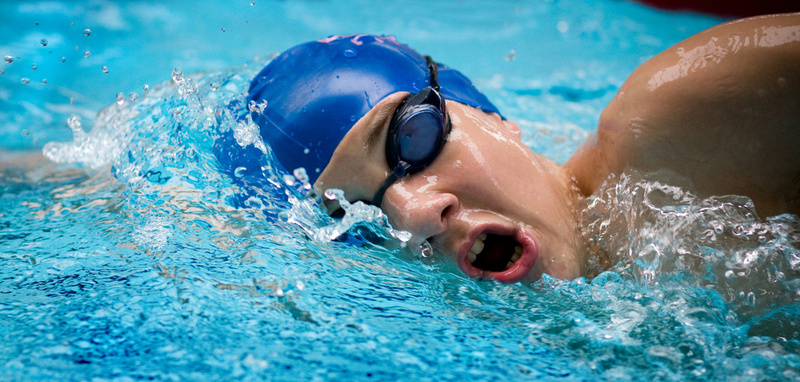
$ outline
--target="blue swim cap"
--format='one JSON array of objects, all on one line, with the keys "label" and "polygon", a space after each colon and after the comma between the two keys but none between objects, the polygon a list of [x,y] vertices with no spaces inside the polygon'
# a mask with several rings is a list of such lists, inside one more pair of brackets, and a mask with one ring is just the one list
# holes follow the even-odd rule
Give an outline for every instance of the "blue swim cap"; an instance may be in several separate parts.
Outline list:
[{"label": "blue swim cap", "polygon": [[[430,81],[426,59],[414,50],[398,42],[391,36],[352,35],[343,37],[336,36],[295,46],[272,60],[253,80],[250,86],[247,101],[266,106],[263,111],[253,111],[250,116],[259,127],[263,139],[271,148],[281,165],[288,170],[304,167],[312,184],[328,164],[336,147],[353,125],[381,100],[391,94],[401,91],[416,93],[428,86]],[[439,64],[438,75],[442,95],[446,98],[489,112],[499,113],[495,106],[460,72]]]}]

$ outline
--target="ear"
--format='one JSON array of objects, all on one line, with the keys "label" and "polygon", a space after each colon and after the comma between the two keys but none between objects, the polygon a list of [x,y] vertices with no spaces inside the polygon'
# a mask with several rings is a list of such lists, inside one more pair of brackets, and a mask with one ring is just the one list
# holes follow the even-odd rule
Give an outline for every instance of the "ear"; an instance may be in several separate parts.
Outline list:
[{"label": "ear", "polygon": [[508,120],[503,120],[502,123],[505,128],[517,139],[521,139],[521,131],[519,127],[515,122]]}]

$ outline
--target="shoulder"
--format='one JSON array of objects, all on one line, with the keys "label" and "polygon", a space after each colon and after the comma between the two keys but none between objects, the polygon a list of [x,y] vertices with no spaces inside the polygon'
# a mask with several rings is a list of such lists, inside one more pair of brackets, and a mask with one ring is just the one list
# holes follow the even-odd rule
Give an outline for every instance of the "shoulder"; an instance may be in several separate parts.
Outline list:
[{"label": "shoulder", "polygon": [[590,154],[596,157],[595,166],[610,174],[633,168],[646,171],[670,169],[685,175],[700,189],[708,188],[715,193],[727,192],[743,194],[751,186],[740,185],[727,189],[715,178],[745,174],[752,176],[751,183],[765,182],[766,186],[776,178],[758,179],[765,167],[778,165],[773,174],[780,178],[797,174],[798,166],[787,166],[786,162],[799,162],[791,156],[800,154],[800,150],[787,143],[800,141],[800,14],[785,14],[744,19],[722,24],[692,36],[649,60],[634,71],[602,114],[593,140],[575,154],[579,157]]}]

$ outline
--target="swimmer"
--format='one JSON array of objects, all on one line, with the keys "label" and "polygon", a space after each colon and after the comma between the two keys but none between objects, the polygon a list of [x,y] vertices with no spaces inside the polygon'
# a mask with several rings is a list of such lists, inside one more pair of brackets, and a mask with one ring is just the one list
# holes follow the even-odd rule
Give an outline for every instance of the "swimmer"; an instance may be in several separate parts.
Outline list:
[{"label": "swimmer", "polygon": [[[579,200],[593,194],[608,179],[628,171],[664,174],[667,182],[683,187],[700,197],[732,194],[749,196],[762,217],[785,213],[800,214],[800,14],[782,14],[731,21],[692,36],[644,63],[632,73],[602,113],[596,130],[563,166],[533,152],[520,141],[520,127],[508,119],[460,73],[387,37],[361,35],[329,38],[293,47],[270,62],[252,81],[248,99],[268,107],[251,115],[280,163],[288,170],[304,167],[317,194],[333,188],[344,190],[348,201],[362,200],[382,208],[393,226],[413,233],[412,246],[428,241],[442,256],[453,260],[466,275],[507,283],[536,281],[545,273],[557,278],[571,279],[587,275],[587,257],[594,256],[582,239],[577,224]],[[335,215],[338,205],[326,200],[328,212]]]}]

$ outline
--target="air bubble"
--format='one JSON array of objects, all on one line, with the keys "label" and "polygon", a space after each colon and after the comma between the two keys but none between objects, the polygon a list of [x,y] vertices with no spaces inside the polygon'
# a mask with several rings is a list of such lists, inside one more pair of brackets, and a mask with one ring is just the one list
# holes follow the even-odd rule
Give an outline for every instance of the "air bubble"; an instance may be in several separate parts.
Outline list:
[{"label": "air bubble", "polygon": [[353,58],[357,56],[357,52],[353,49],[347,49],[343,51],[343,56],[347,58]]},{"label": "air bubble", "polygon": [[35,70],[34,71],[38,69],[37,65],[36,64],[32,64],[31,69],[31,70]]},{"label": "air bubble", "polygon": [[310,152],[311,151],[307,148],[305,148],[303,152],[305,154],[309,154]]},{"label": "air bubble", "polygon": [[47,84],[47,79],[42,79],[41,83],[43,84]]},{"label": "air bubble", "polygon": [[86,37],[90,36],[91,32],[92,31],[88,28],[85,28],[83,32]]},{"label": "air bubble", "polygon": [[84,52],[84,56],[85,58],[89,58],[91,56],[91,52],[87,50],[87,51]]},{"label": "air bubble", "polygon": [[353,122],[357,121],[356,120],[356,119],[355,115],[351,115],[350,117],[350,121]]},{"label": "air bubble", "polygon": [[289,186],[293,186],[295,183],[295,179],[292,175],[286,174],[283,177],[284,183],[285,183]]},{"label": "air bubble", "polygon": [[116,103],[121,106],[124,102],[125,100],[125,96],[124,94],[120,92],[121,93],[117,93],[116,98]]},{"label": "air bubble", "polygon": [[12,56],[8,55],[7,54],[4,58],[4,59],[6,62],[7,63],[11,63],[15,60],[14,59]]},{"label": "air bubble", "polygon": [[23,129],[22,133],[24,137],[25,136],[28,136],[30,133],[31,132],[27,129]]},{"label": "air bubble", "polygon": [[129,93],[128,99],[131,101],[136,101],[138,98],[138,94],[136,92],[133,92]]},{"label": "air bubble", "polygon": [[104,74],[108,74],[109,72],[109,70],[107,66],[103,66],[102,69],[101,69]]},{"label": "air bubble", "polygon": [[66,59],[63,55],[61,58],[61,62],[64,63]]},{"label": "air bubble", "polygon": [[246,167],[237,167],[234,171],[234,175],[238,178],[240,178],[244,176],[245,175]]},{"label": "air bubble", "polygon": [[23,84],[27,84],[26,85],[30,83],[30,80],[27,78],[23,77],[21,80],[22,85]]},{"label": "air bubble", "polygon": [[143,91],[146,92],[149,90],[149,85],[147,84],[146,83],[143,87]]},{"label": "air bubble", "polygon": [[47,46],[48,42],[49,41],[45,39],[41,39],[40,42],[42,46]]}]

